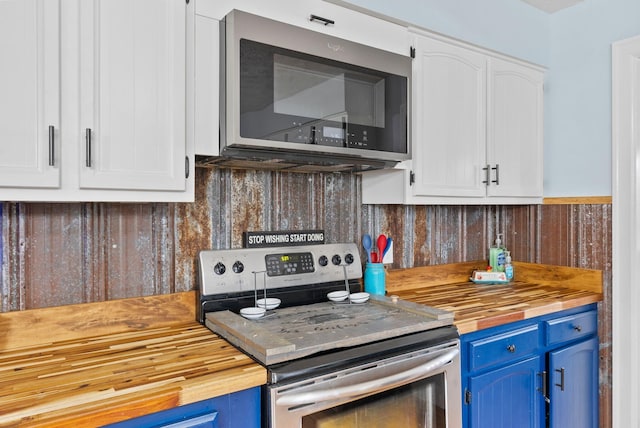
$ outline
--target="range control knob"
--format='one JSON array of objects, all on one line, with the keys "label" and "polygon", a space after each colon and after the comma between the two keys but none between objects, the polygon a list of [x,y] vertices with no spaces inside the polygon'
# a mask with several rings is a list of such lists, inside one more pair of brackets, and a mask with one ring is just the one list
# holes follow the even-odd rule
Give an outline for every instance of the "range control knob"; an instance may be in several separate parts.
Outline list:
[{"label": "range control knob", "polygon": [[320,256],[320,257],[318,261],[321,267],[322,265],[323,267],[328,265],[328,260],[327,256],[324,255]]},{"label": "range control knob", "polygon": [[242,262],[238,261],[237,261],[233,264],[232,269],[234,273],[242,273],[244,270],[244,266]]},{"label": "range control knob", "polygon": [[354,262],[354,257],[351,253],[347,253],[345,256],[345,262],[350,265],[351,264]]},{"label": "range control knob", "polygon": [[218,275],[223,275],[226,271],[226,267],[222,262],[218,262],[214,267],[214,272]]},{"label": "range control knob", "polygon": [[337,266],[341,264],[342,260],[340,256],[336,254],[332,258],[332,263]]}]

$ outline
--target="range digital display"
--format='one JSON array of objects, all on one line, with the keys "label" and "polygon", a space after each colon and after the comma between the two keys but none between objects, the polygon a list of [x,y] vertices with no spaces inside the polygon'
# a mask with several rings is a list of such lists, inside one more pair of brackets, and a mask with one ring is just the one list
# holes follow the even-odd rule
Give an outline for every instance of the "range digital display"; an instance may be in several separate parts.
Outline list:
[{"label": "range digital display", "polygon": [[314,272],[314,265],[313,256],[309,251],[304,253],[289,253],[271,254],[265,256],[265,263],[268,276],[278,276],[308,273]]}]

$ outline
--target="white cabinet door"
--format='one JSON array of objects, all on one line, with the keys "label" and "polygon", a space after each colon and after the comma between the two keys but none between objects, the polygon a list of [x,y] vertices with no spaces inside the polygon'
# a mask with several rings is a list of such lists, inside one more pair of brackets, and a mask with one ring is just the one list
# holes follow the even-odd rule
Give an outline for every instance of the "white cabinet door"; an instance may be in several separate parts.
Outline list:
[{"label": "white cabinet door", "polygon": [[362,9],[354,5],[345,7],[322,0],[273,0],[267,1],[245,0],[197,0],[196,5],[196,14],[220,20],[233,9],[240,10],[297,26],[328,34],[333,36],[405,55],[409,54],[409,34],[405,26],[387,20],[376,17],[356,9]]},{"label": "white cabinet door", "polygon": [[0,187],[60,187],[59,157],[60,119],[60,87],[59,83],[60,63],[60,6],[58,0],[2,0],[0,4],[0,106]]},{"label": "white cabinet door", "polygon": [[488,196],[511,197],[541,197],[543,193],[543,164],[542,152],[543,144],[543,73],[513,62],[509,62],[496,58],[490,58],[488,70],[488,117],[487,162],[493,167],[498,169],[492,171],[492,181],[498,179],[498,184],[493,183],[487,189]]},{"label": "white cabinet door", "polygon": [[195,150],[198,155],[219,156],[219,128],[220,84],[220,26],[218,20],[204,16],[196,15],[194,21],[195,32],[194,79],[193,90],[195,117]]},{"label": "white cabinet door", "polygon": [[482,169],[485,165],[486,113],[486,57],[482,54],[434,39],[417,35],[416,40],[416,57],[414,61],[413,124],[413,161],[415,180],[412,193],[416,196],[438,196],[485,197],[487,187],[482,181],[483,173]]},{"label": "white cabinet door", "polygon": [[185,174],[185,78],[186,2],[182,0],[97,0],[80,2],[80,136],[80,188],[159,190],[184,190],[186,185]]},{"label": "white cabinet door", "polygon": [[362,174],[362,203],[367,204],[395,203],[416,204],[533,204],[542,202],[543,190],[543,68],[457,41],[414,29],[416,52],[413,74],[412,127],[412,160],[396,169]]}]

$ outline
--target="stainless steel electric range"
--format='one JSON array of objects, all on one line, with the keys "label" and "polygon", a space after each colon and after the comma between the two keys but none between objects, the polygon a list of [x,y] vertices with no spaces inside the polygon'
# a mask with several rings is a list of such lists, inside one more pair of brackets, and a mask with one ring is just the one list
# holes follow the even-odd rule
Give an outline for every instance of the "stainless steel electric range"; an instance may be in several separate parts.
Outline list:
[{"label": "stainless steel electric range", "polygon": [[457,427],[461,425],[460,365],[458,331],[453,325],[453,315],[449,312],[384,296],[370,295],[369,299],[330,301],[327,296],[330,292],[343,291],[345,295],[358,293],[361,288],[362,266],[357,245],[349,243],[287,247],[201,251],[199,255],[200,304],[197,312],[200,322],[264,365],[268,372],[268,383],[263,389],[264,427],[296,427]]}]

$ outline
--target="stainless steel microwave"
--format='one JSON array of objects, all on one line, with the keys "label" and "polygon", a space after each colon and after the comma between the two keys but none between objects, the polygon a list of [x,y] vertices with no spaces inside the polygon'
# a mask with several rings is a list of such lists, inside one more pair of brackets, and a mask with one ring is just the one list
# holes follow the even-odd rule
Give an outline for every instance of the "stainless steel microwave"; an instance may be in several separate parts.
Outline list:
[{"label": "stainless steel microwave", "polygon": [[405,56],[235,10],[221,21],[221,61],[220,156],[234,160],[264,161],[287,168],[300,168],[314,170],[359,171],[389,167],[409,158],[409,117],[411,74],[411,61],[408,48]]}]

